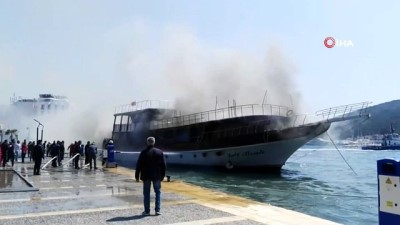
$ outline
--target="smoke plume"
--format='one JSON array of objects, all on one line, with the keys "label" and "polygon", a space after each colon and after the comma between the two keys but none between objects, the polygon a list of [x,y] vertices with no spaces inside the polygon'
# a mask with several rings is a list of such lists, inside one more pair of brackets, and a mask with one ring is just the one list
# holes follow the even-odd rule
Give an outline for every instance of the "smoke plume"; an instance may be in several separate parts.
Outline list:
[{"label": "smoke plume", "polygon": [[[267,91],[264,103],[289,106],[298,110],[301,105],[301,96],[296,88],[295,81],[296,70],[294,65],[279,46],[269,43],[263,58],[242,50],[223,47],[215,47],[200,39],[193,30],[184,27],[170,26],[160,30],[153,29],[144,22],[139,24],[135,22],[131,27],[129,23],[104,35],[104,45],[99,51],[104,63],[95,63],[99,67],[106,66],[108,71],[100,76],[92,74],[90,83],[83,84],[76,80],[70,79],[66,71],[51,71],[43,75],[38,82],[41,88],[37,94],[49,91],[53,94],[64,94],[70,99],[70,107],[67,111],[53,115],[33,116],[22,116],[17,112],[7,113],[5,120],[10,128],[20,129],[20,139],[25,139],[29,133],[30,139],[35,140],[37,124],[32,119],[37,119],[44,124],[44,141],[65,140],[66,144],[76,140],[101,142],[103,138],[111,137],[113,118],[113,110],[115,106],[148,99],[170,100],[174,102],[175,108],[185,114],[214,109],[217,101],[219,107],[226,107],[235,100],[236,104],[261,104]],[[88,76],[82,71],[82,77]],[[31,98],[35,96],[25,96]]]}]

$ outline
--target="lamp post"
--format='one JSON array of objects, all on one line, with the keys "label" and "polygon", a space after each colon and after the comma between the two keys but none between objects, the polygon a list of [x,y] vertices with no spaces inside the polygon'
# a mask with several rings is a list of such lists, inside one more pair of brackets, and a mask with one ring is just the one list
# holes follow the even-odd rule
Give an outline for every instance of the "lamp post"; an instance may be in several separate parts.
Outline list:
[{"label": "lamp post", "polygon": [[43,130],[44,128],[43,124],[41,124],[42,128],[41,133],[41,139],[43,142]]},{"label": "lamp post", "polygon": [[44,127],[42,123],[35,119],[33,120],[38,123],[37,130],[36,141],[36,145],[38,143],[39,133],[39,127],[42,126],[41,137],[42,140],[43,138],[43,129]]},{"label": "lamp post", "polygon": [[27,139],[29,142],[30,138],[30,127],[26,127],[27,131]]}]

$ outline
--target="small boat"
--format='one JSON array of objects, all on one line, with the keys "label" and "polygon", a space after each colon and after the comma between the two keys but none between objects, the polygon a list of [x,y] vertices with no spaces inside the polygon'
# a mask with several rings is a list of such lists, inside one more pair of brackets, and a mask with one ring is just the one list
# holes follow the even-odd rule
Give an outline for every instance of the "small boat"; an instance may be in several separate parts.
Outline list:
[{"label": "small boat", "polygon": [[393,133],[389,134],[386,134],[384,135],[380,144],[368,145],[362,146],[362,150],[400,150],[400,135],[397,133]]},{"label": "small boat", "polygon": [[185,115],[181,115],[175,110],[167,106],[165,102],[148,100],[117,107],[114,116],[112,136],[117,151],[116,158],[117,163],[123,165],[134,165],[140,152],[145,146],[146,137],[154,136],[156,140],[156,146],[164,151],[166,159],[168,165],[177,166],[197,166],[222,168],[226,169],[279,171],[291,155],[298,149],[311,140],[327,131],[332,123],[369,116],[366,112],[368,102],[359,103],[330,108],[318,111],[316,115],[322,117],[318,122],[306,122],[309,116],[305,114],[296,115],[293,108],[284,106],[265,104],[256,104],[238,105]]}]

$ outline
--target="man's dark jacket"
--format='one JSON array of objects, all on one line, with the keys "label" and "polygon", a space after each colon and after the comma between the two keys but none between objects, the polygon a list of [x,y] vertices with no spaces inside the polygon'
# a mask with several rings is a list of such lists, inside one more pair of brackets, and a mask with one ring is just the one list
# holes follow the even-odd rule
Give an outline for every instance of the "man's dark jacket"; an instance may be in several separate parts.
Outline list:
[{"label": "man's dark jacket", "polygon": [[42,160],[40,159],[44,158],[43,147],[39,144],[35,146],[32,153],[32,157],[34,161],[38,160]]},{"label": "man's dark jacket", "polygon": [[152,146],[149,146],[140,153],[136,166],[135,177],[137,179],[139,179],[139,174],[140,176],[140,180],[163,180],[165,176],[166,170],[166,164],[163,152],[159,149]]}]

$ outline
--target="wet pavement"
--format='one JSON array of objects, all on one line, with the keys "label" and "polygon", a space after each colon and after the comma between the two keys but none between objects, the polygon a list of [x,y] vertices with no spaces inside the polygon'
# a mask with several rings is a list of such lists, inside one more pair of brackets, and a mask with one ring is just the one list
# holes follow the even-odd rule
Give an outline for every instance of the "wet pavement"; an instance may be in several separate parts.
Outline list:
[{"label": "wet pavement", "polygon": [[33,186],[25,177],[18,172],[13,170],[12,168],[6,168],[0,167],[0,193],[13,192],[37,191],[38,189],[34,187]]},{"label": "wet pavement", "polygon": [[[0,193],[0,224],[97,224],[231,224],[269,224],[273,225],[284,224],[335,224],[335,223],[284,209],[263,204],[190,185],[178,181],[162,182],[162,215],[156,217],[153,211],[151,216],[142,216],[143,207],[142,184],[134,181],[134,171],[123,167],[92,170],[87,168],[77,170],[67,166],[60,168],[49,167],[41,171],[41,175],[33,176],[33,163],[15,163],[14,169],[35,186],[39,190],[34,192],[10,192]],[[153,192],[151,206],[154,207]],[[288,215],[294,217],[290,220],[287,219]]]}]

